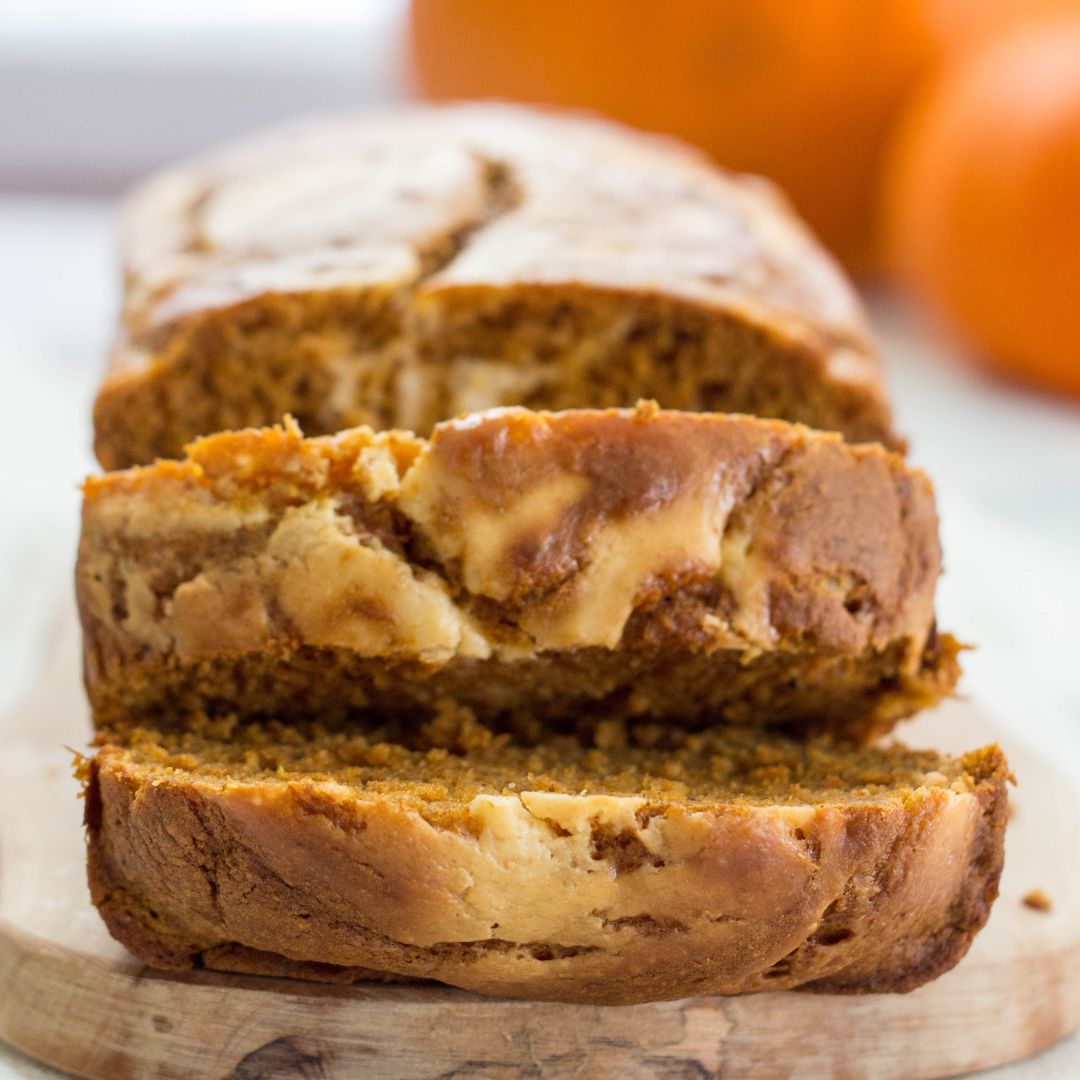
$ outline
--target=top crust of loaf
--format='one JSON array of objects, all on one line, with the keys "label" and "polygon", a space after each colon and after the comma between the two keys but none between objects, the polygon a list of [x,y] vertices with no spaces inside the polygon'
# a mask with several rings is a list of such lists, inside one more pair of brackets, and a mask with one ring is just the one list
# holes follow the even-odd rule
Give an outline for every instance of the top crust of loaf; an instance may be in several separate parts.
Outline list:
[{"label": "top crust of loaf", "polygon": [[[764,180],[725,173],[685,146],[594,120],[486,105],[419,108],[308,123],[258,138],[163,174],[145,185],[132,199],[125,232],[129,288],[123,321],[133,342],[153,337],[194,312],[246,302],[268,291],[318,290],[338,284],[383,288],[421,277],[424,299],[449,289],[573,283],[644,293],[657,291],[715,308],[738,307],[753,321],[780,320],[780,331],[812,340],[823,335],[853,351],[837,360],[837,377],[876,377],[857,299],[775,189]],[[449,261],[432,269],[433,254],[458,232],[483,225]]]},{"label": "top crust of loaf", "polygon": [[[712,657],[724,649],[746,664],[763,654],[848,657],[857,666],[890,655],[883,684],[919,673],[933,630],[933,595],[940,562],[932,488],[925,476],[877,445],[849,446],[836,436],[757,418],[667,412],[645,403],[635,409],[552,414],[506,409],[441,424],[431,439],[359,429],[333,437],[304,439],[296,426],[213,436],[192,445],[189,458],[87,480],[78,581],[92,695],[126,672],[316,647],[389,662],[420,664],[403,682],[472,663],[488,664],[479,681],[518,680],[513,699],[529,692],[526,662],[565,654],[596,672],[592,701],[602,699],[603,654],[637,655],[676,680],[674,664],[693,658],[720,673]],[[672,687],[643,710],[662,714],[695,697],[687,687]],[[839,673],[825,700],[836,700],[851,672]],[[626,676],[639,694],[647,694],[644,672]]]},{"label": "top crust of loaf", "polygon": [[[459,411],[506,403],[556,407],[630,405],[637,396],[656,396],[668,407],[755,410],[842,431],[852,439],[894,442],[879,367],[856,297],[837,268],[766,182],[726,174],[683,146],[597,121],[508,107],[472,105],[418,108],[307,123],[227,149],[157,176],[132,197],[125,232],[125,299],[121,334],[96,409],[98,454],[108,468],[175,454],[185,406],[194,417],[183,439],[216,430],[277,421],[286,410],[299,414],[309,430],[330,432],[360,422],[421,430]],[[557,400],[544,397],[527,365],[572,347],[602,353],[623,336],[644,336],[655,353],[673,347],[667,338],[700,337],[722,322],[742,338],[730,348],[747,353],[771,343],[780,359],[754,381],[778,383],[783,400],[745,389],[697,405],[664,374],[633,392],[602,393],[585,380]],[[236,391],[231,378],[257,381],[262,404],[194,402],[199,393],[225,399]],[[433,400],[431,371],[451,366],[452,393]],[[211,369],[226,354],[243,355],[243,365],[227,378]]]}]

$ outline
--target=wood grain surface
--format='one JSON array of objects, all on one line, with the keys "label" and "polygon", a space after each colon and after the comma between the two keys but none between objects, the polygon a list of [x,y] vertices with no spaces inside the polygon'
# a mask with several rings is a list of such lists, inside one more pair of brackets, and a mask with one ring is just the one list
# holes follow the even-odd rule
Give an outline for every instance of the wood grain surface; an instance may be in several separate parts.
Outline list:
[{"label": "wood grain surface", "polygon": [[[0,1038],[47,1063],[87,1078],[227,1077],[242,1080],[377,1078],[704,1078],[827,1077],[919,1080],[985,1068],[1034,1053],[1080,1025],[1080,797],[1051,765],[1006,742],[1017,779],[1002,891],[987,928],[957,969],[909,995],[847,997],[787,993],[738,998],[703,998],[618,1008],[500,1001],[433,984],[334,986],[203,972],[180,976],[149,971],[109,938],[89,902],[84,880],[81,810],[68,749],[85,746],[88,724],[78,673],[76,630],[70,618],[59,633],[48,670],[24,707],[0,725],[6,748],[0,767]],[[903,729],[905,741],[956,750],[994,740],[995,729],[977,707],[956,701]],[[1033,889],[1042,889],[1053,903],[1049,913],[1027,907],[1022,898]]]}]

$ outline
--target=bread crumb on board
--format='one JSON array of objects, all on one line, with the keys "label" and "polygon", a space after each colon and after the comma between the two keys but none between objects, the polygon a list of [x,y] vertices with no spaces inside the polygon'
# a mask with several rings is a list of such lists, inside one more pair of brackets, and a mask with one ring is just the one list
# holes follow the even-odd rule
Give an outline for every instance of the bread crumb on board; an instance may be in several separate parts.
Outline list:
[{"label": "bread crumb on board", "polygon": [[1041,912],[1048,912],[1052,910],[1053,905],[1049,896],[1041,889],[1035,888],[1026,893],[1022,899],[1023,904],[1028,907]]}]

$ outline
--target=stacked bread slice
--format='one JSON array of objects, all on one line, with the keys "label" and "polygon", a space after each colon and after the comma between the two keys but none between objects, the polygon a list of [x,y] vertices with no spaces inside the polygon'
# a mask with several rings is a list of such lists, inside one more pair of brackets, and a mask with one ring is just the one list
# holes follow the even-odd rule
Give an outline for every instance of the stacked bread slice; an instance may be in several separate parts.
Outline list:
[{"label": "stacked bread slice", "polygon": [[955,759],[874,741],[956,685],[958,645],[934,624],[940,557],[932,486],[899,455],[874,357],[853,293],[771,190],[713,169],[682,149],[590,121],[473,105],[325,122],[264,139],[161,176],[134,201],[124,332],[95,412],[102,464],[135,466],[87,480],[77,585],[98,751],[84,766],[91,892],[111,932],[147,964],[275,973],[332,980],[421,976],[504,996],[612,1003],[795,987],[850,991],[911,989],[956,963],[987,917],[1001,871],[1007,765],[994,746]]}]

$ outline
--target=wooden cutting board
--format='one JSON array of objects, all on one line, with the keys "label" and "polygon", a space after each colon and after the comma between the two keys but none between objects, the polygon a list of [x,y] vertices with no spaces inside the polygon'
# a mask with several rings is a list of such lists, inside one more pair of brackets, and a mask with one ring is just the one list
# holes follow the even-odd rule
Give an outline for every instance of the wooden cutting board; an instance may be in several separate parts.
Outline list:
[{"label": "wooden cutting board", "polygon": [[[332,986],[203,972],[180,976],[151,972],[110,939],[89,902],[83,876],[81,808],[65,747],[85,747],[88,723],[79,680],[75,624],[67,619],[44,677],[25,707],[0,726],[5,749],[0,769],[0,1038],[46,1063],[92,1079],[226,1077],[236,1080],[376,1078],[665,1078],[931,1078],[984,1068],[1036,1053],[1080,1025],[1080,797],[1053,767],[1005,741],[1017,779],[1002,890],[987,928],[957,969],[909,995],[848,997],[786,993],[739,998],[705,998],[617,1008],[500,1001],[433,984]],[[956,750],[994,740],[993,726],[974,706],[954,702],[904,729],[907,742]],[[1049,913],[1028,908],[1021,898],[1038,887],[1054,902]]]}]

